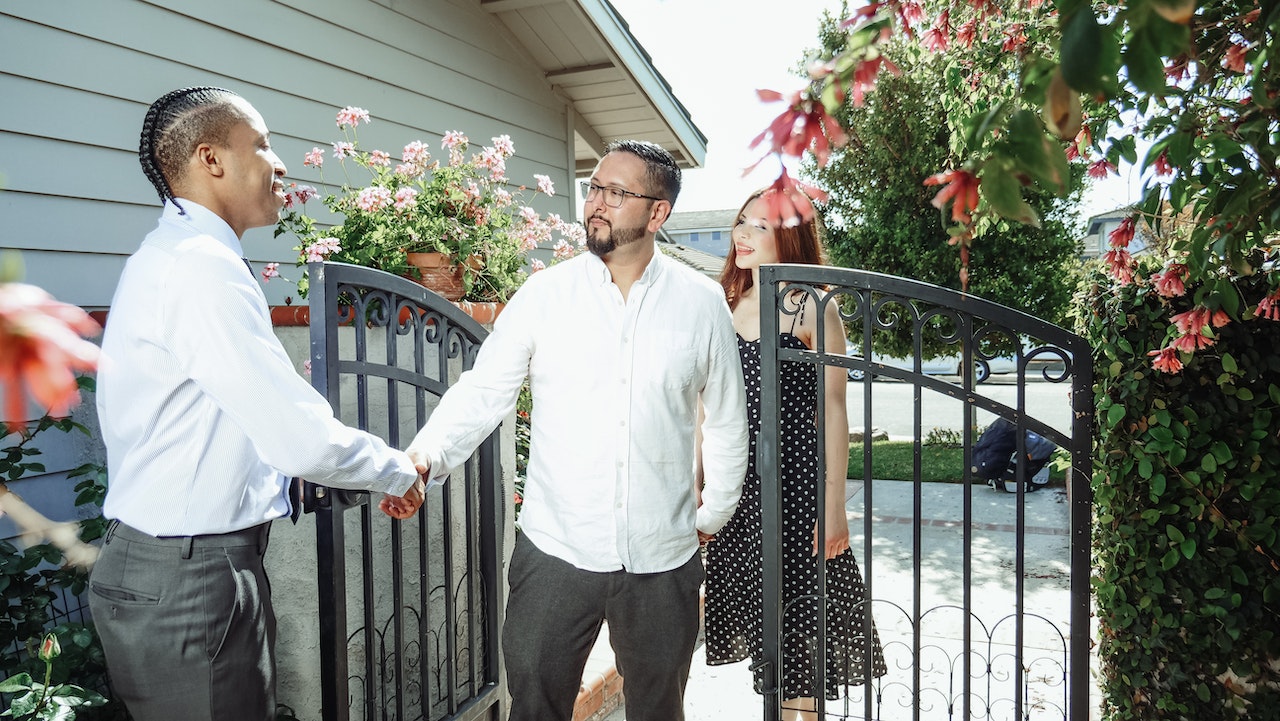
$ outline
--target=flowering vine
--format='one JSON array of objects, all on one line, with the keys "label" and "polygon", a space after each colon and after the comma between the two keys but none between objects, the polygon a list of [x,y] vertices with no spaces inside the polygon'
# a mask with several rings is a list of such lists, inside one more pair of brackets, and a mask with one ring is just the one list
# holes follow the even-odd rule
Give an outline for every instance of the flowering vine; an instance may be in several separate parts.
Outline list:
[{"label": "flowering vine", "polygon": [[[757,140],[779,156],[809,153],[820,168],[844,139],[828,119],[847,99],[858,105],[883,71],[895,69],[885,55],[888,40],[896,34],[915,39],[931,53],[979,52],[961,63],[973,97],[948,109],[954,149],[965,159],[959,167],[941,168],[921,182],[940,187],[932,202],[951,219],[951,242],[960,248],[961,288],[967,288],[969,246],[1000,221],[1039,222],[1022,193],[1032,185],[1061,194],[1068,161],[1084,160],[1093,179],[1116,177],[1121,161],[1138,165],[1147,175],[1143,198],[1123,231],[1112,235],[1104,261],[1117,284],[1135,283],[1135,263],[1125,236],[1142,217],[1159,226],[1162,219],[1187,214],[1197,220],[1170,248],[1176,261],[1149,280],[1165,298],[1184,292],[1189,280],[1204,284],[1197,301],[1233,320],[1275,319],[1280,277],[1270,282],[1275,290],[1255,308],[1242,308],[1232,277],[1272,271],[1274,240],[1280,233],[1280,163],[1273,132],[1280,123],[1280,64],[1272,61],[1277,19],[1272,9],[1265,17],[1258,0],[1124,0],[1117,2],[1018,0],[879,0],[858,9],[841,26],[847,33],[843,49],[827,60],[812,64],[807,89],[785,98],[789,105]],[[1176,366],[1169,352],[1209,348],[1202,333],[1171,332],[1171,344],[1152,355],[1154,367],[1170,373]],[[1018,60],[1016,79],[984,59],[1001,53]],[[775,186],[803,190],[783,169]],[[1137,138],[1150,142],[1146,157],[1139,164]],[[774,222],[787,222],[789,209],[779,208]]]}]

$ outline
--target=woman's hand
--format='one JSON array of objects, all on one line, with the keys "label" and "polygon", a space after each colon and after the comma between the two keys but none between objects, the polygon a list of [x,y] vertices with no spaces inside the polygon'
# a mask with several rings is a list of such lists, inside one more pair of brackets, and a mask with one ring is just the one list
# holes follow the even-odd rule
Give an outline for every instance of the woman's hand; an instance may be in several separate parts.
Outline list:
[{"label": "woman's hand", "polygon": [[814,534],[813,555],[817,556],[821,547],[825,559],[831,560],[850,548],[849,539],[848,522],[846,517],[841,513],[838,518],[833,518],[829,512],[826,521],[826,536],[824,540],[819,538],[818,531],[818,524],[815,522]]}]

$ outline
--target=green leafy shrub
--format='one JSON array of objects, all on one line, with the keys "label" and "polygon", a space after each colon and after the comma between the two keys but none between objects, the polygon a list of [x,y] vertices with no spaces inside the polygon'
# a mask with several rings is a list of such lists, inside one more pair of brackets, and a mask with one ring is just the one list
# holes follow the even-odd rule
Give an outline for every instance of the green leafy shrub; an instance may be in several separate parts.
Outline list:
[{"label": "green leafy shrub", "polygon": [[1083,285],[1077,329],[1095,348],[1097,422],[1093,487],[1096,517],[1093,545],[1103,714],[1107,719],[1280,719],[1280,468],[1280,323],[1256,318],[1216,328],[1214,345],[1192,354],[1180,374],[1153,371],[1146,356],[1163,345],[1173,316],[1204,302],[1203,294],[1229,288],[1242,308],[1251,308],[1270,291],[1268,273],[1216,281],[1210,286],[1189,284],[1185,296],[1162,299],[1149,284],[1150,268],[1139,267],[1133,284],[1115,286],[1099,272]]},{"label": "green leafy shrub", "polygon": [[[81,598],[87,587],[88,570],[65,564],[61,550],[47,542],[21,548],[0,539],[0,671],[0,700],[13,718],[56,718],[61,720],[100,721],[128,719],[127,712],[119,701],[96,701],[107,688],[105,658],[91,620],[76,620],[68,610],[85,605]],[[69,419],[44,417],[21,430],[11,430],[0,424],[0,442],[7,443],[0,451],[0,480],[10,483],[27,475],[46,472],[34,439],[48,430],[89,432],[85,427]],[[80,523],[80,540],[90,542],[101,538],[106,528],[100,511],[106,488],[106,471],[97,464],[85,464],[67,473],[75,480],[76,505],[92,509],[94,516]],[[56,640],[57,653],[40,653],[50,635]],[[92,390],[93,381],[89,378],[80,378],[80,387]],[[86,699],[95,699],[92,704],[84,705]]]}]

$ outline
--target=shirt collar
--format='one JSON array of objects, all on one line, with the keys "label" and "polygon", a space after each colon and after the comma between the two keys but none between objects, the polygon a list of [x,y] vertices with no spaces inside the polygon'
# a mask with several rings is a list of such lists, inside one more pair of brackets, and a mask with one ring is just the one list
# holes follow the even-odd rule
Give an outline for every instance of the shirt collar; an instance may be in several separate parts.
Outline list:
[{"label": "shirt collar", "polygon": [[202,234],[210,236],[232,250],[237,256],[244,257],[242,243],[228,223],[214,212],[194,201],[184,198],[176,198],[177,202],[185,213],[181,212],[172,200],[166,200],[161,219],[170,223],[184,224],[196,230]]},{"label": "shirt collar", "polygon": [[[588,278],[597,285],[604,285],[612,282],[612,276],[604,261],[593,253],[587,251],[582,254],[585,258],[585,263],[587,267]],[[655,247],[653,256],[637,282],[651,286],[660,276],[665,257],[661,250]]]}]

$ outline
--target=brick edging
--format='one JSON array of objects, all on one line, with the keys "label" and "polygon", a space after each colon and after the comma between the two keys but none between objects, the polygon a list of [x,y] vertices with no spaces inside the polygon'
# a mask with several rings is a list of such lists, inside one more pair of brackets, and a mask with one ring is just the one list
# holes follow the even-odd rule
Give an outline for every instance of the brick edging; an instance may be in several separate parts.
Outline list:
[{"label": "brick edging", "polygon": [[[280,327],[304,327],[309,325],[309,306],[305,305],[290,306],[271,306],[269,310],[273,326]],[[482,325],[491,325],[506,305],[502,303],[488,302],[455,301],[454,305]]]},{"label": "brick edging", "polygon": [[[309,306],[305,305],[269,306],[270,317],[274,327],[305,327],[309,325]],[[458,301],[453,304],[482,325],[491,325],[506,305],[502,303],[484,302]],[[88,314],[104,328],[111,310],[107,309],[92,311]]]}]

